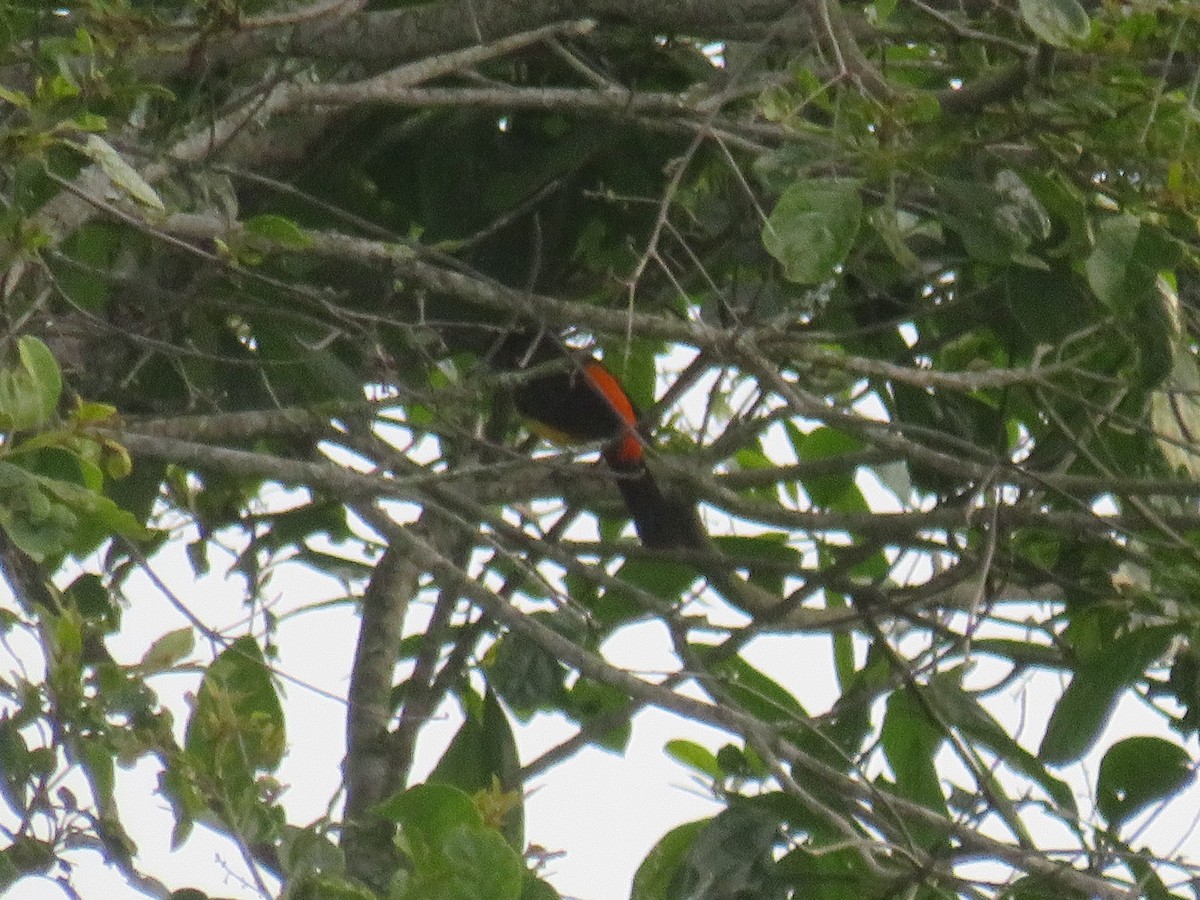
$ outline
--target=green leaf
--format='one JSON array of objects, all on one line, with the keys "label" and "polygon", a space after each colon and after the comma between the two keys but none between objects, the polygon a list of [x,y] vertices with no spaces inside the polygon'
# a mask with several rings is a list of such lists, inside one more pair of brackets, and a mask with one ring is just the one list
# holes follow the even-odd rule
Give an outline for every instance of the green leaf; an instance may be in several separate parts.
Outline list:
[{"label": "green leaf", "polygon": [[138,668],[145,674],[154,674],[170,669],[191,652],[194,646],[194,633],[192,627],[185,627],[166,634],[155,640],[138,664]]},{"label": "green leaf", "polygon": [[[695,582],[697,576],[695,568],[687,564],[645,558],[641,559],[627,559],[615,573],[622,582],[646,592],[666,604],[676,604],[683,593]],[[647,611],[647,602],[636,594],[617,585],[606,589],[590,610],[598,621],[606,630],[635,618]]]},{"label": "green leaf", "polygon": [[867,869],[863,862],[862,855],[851,848],[837,850],[825,848],[814,850],[801,846],[784,856],[777,865],[777,875],[797,889],[796,897],[803,897],[807,900],[860,900],[865,897],[879,897],[888,895],[888,885]]},{"label": "green leaf", "polygon": [[40,427],[52,421],[62,390],[62,378],[58,364],[49,348],[39,338],[23,336],[18,339],[19,366],[0,369],[0,431],[21,431]]},{"label": "green leaf", "polygon": [[13,463],[0,460],[0,525],[17,546],[39,562],[68,553],[80,554],[94,549],[101,541],[114,535],[143,538],[147,532],[136,519],[107,498],[85,487],[31,472]]},{"label": "green leaf", "polygon": [[1150,399],[1150,420],[1155,441],[1168,464],[1175,472],[1181,472],[1193,480],[1200,479],[1200,411],[1200,368],[1190,348],[1180,346],[1174,352],[1171,372],[1159,390],[1152,391]]},{"label": "green leaf", "polygon": [[344,871],[345,864],[343,852],[323,829],[311,826],[306,828],[288,827],[283,831],[279,855],[283,871],[288,881],[308,873],[340,873]]},{"label": "green leaf", "polygon": [[673,883],[698,835],[712,822],[711,818],[679,825],[667,833],[655,846],[642,862],[635,874],[630,900],[676,900],[680,895],[671,891]]},{"label": "green leaf", "polygon": [[100,133],[108,130],[108,120],[105,116],[89,112],[82,112],[73,119],[75,127],[84,132],[95,132]]},{"label": "green leaf", "polygon": [[260,237],[275,245],[291,249],[306,249],[312,245],[312,237],[293,221],[283,216],[271,214],[261,214],[243,222],[243,228],[248,235]]},{"label": "green leaf", "polygon": [[1143,851],[1135,854],[1131,853],[1124,854],[1124,863],[1129,868],[1143,900],[1181,900],[1180,896],[1171,892],[1166,885],[1155,868],[1159,861],[1150,853]]},{"label": "green leaf", "polygon": [[664,746],[664,751],[670,756],[679,762],[706,777],[718,782],[724,779],[724,773],[715,755],[706,748],[690,740],[674,739],[667,742]]},{"label": "green leaf", "polygon": [[1050,774],[1042,762],[1013,739],[1009,733],[974,697],[962,688],[958,671],[941,673],[929,683],[930,700],[954,728],[995,753],[1006,765],[1028,777],[1043,788],[1059,809],[1072,818],[1078,814],[1073,792],[1068,784]]},{"label": "green leaf", "polygon": [[1042,209],[1050,215],[1052,224],[1049,239],[1052,245],[1046,248],[1048,255],[1068,257],[1085,254],[1091,244],[1091,235],[1087,212],[1089,205],[1087,199],[1077,186],[1072,183],[1063,170],[1044,171],[1025,169],[1020,172],[1021,181],[1031,189]]},{"label": "green leaf", "polygon": [[1050,236],[1052,224],[1049,215],[1032,189],[1017,172],[1005,168],[996,174],[992,186],[999,200],[994,214],[1001,226],[1010,233],[1021,236],[1025,245],[1046,240]]},{"label": "green leaf", "polygon": [[620,580],[653,595],[668,604],[678,602],[680,595],[690,587],[696,578],[695,568],[684,564],[664,562],[651,559],[630,559],[625,562],[616,573]]},{"label": "green leaf", "polygon": [[1058,47],[1069,47],[1087,37],[1090,30],[1090,19],[1078,0],[1019,0],[1019,9],[1027,25],[1041,40]]},{"label": "green leaf", "polygon": [[968,254],[974,259],[995,264],[1006,264],[1028,247],[1028,237],[1011,229],[1011,218],[997,214],[1003,202],[989,184],[944,178],[935,181],[936,193],[944,208],[943,219],[946,226],[959,236]]},{"label": "green leaf", "polygon": [[[626,708],[629,702],[627,695],[610,685],[584,677],[579,677],[565,694],[560,711],[584,725],[597,718]],[[593,744],[616,753],[623,753],[630,740],[632,729],[628,716],[623,716],[619,723],[604,733],[593,737]]]},{"label": "green leaf", "polygon": [[220,781],[243,787],[253,781],[257,771],[272,771],[279,766],[285,746],[285,726],[282,709],[270,674],[258,644],[252,637],[243,637],[236,640],[213,661],[205,672],[186,732],[185,747],[198,768]]},{"label": "green leaf", "polygon": [[1090,900],[1089,894],[1069,889],[1058,880],[1043,876],[1031,875],[1016,879],[1002,894],[1000,900]]},{"label": "green leaf", "polygon": [[524,809],[521,801],[520,763],[515,739],[510,722],[493,690],[485,692],[482,704],[467,704],[467,716],[428,779],[428,783],[448,784],[469,792],[498,790],[511,793],[517,800],[504,812],[502,820],[496,823],[515,848],[524,847]]},{"label": "green leaf", "polygon": [[863,216],[863,208],[859,182],[852,179],[831,178],[827,179],[804,179],[793,182],[783,193],[767,220],[762,233],[763,246],[782,265],[785,278],[800,284],[816,285],[830,278],[848,256],[856,240]]},{"label": "green leaf", "polygon": [[[856,469],[849,465],[840,472],[825,474],[807,475],[800,480],[814,507],[836,509],[840,511],[866,511],[868,507],[856,482]],[[863,447],[861,441],[835,428],[822,426],[805,433],[789,424],[788,433],[793,447],[799,459],[804,462],[828,459],[855,452]]]},{"label": "green leaf", "polygon": [[[916,801],[943,816],[948,813],[935,761],[945,737],[940,728],[931,721],[928,713],[909,687],[893,692],[888,700],[881,733],[882,748],[895,778],[896,788],[903,796]],[[922,822],[910,821],[908,825],[914,839],[927,848],[945,841],[944,833]]]},{"label": "green leaf", "polygon": [[362,884],[337,875],[318,873],[303,875],[297,878],[288,880],[288,889],[285,895],[288,900],[379,900],[379,895]]},{"label": "green leaf", "polygon": [[1069,664],[1062,650],[1052,646],[1021,640],[998,638],[983,638],[972,642],[972,649],[978,653],[988,653],[1011,661],[1022,666],[1034,666],[1050,669],[1068,669]]},{"label": "green leaf", "polygon": [[[834,673],[844,698],[856,680],[856,657],[854,637],[846,631],[836,630],[832,636],[832,650],[834,666]],[[844,610],[849,607],[844,594],[826,590],[826,607],[832,610]]]},{"label": "green leaf", "polygon": [[485,828],[460,827],[448,833],[442,842],[437,856],[427,858],[418,866],[407,890],[400,896],[402,900],[520,900],[525,888],[525,867],[521,858],[496,831]]},{"label": "green leaf", "polygon": [[483,827],[483,819],[471,796],[459,788],[444,784],[426,783],[408,789],[383,802],[374,811],[377,815],[403,826],[408,842],[416,854],[433,851],[453,829],[460,827]]},{"label": "green leaf", "polygon": [[1200,651],[1194,645],[1177,652],[1169,674],[1168,685],[1176,700],[1185,711],[1176,727],[1182,734],[1187,735],[1200,729]]},{"label": "green leaf", "polygon": [[20,109],[29,109],[31,105],[30,98],[25,92],[5,87],[0,84],[0,99]]},{"label": "green leaf", "polygon": [[1193,778],[1193,764],[1186,751],[1174,743],[1153,736],[1135,736],[1119,741],[1109,748],[1101,762],[1096,784],[1096,801],[1099,812],[1115,830],[1149,806],[1180,792]]},{"label": "green leaf", "polygon": [[1079,759],[1094,743],[1107,723],[1121,693],[1142,676],[1146,667],[1165,653],[1176,632],[1173,626],[1158,626],[1141,629],[1122,636],[1107,646],[1101,653],[1079,665],[1070,683],[1056,704],[1038,752],[1039,758],[1048,764],[1058,765]]},{"label": "green leaf", "polygon": [[83,745],[82,754],[84,767],[87,774],[91,789],[97,798],[101,798],[106,803],[111,803],[115,784],[114,757],[109,749],[97,742],[89,742]]},{"label": "green leaf", "polygon": [[770,776],[771,772],[767,765],[757,753],[751,747],[743,748],[731,743],[727,743],[720,748],[716,756],[717,762],[722,773],[727,777],[740,780],[762,780]]},{"label": "green leaf", "polygon": [[1094,249],[1085,262],[1085,271],[1089,285],[1096,297],[1110,309],[1124,319],[1133,319],[1141,314],[1149,301],[1158,299],[1156,280],[1159,272],[1173,266],[1179,255],[1177,244],[1159,229],[1143,223],[1133,215],[1123,214],[1105,218],[1098,226]]},{"label": "green leaf", "polygon": [[0,866],[0,872],[14,870],[21,875],[46,875],[56,861],[55,847],[51,844],[28,836],[17,836],[9,846],[0,851],[0,855],[6,862]]},{"label": "green leaf", "polygon": [[730,806],[712,819],[694,839],[682,866],[672,880],[670,897],[704,898],[708,900],[731,897],[766,897],[783,896],[767,892],[772,875],[774,847],[781,840],[783,820],[775,806],[775,796],[766,795],[756,798],[733,798]]},{"label": "green leaf", "polygon": [[72,234],[62,245],[63,258],[52,262],[56,281],[72,304],[93,312],[104,312],[112,293],[112,283],[98,274],[110,270],[117,265],[117,254],[121,252],[123,233],[109,222],[92,222]]},{"label": "green leaf", "polygon": [[165,211],[164,204],[152,186],[131,166],[121,157],[117,150],[97,134],[90,133],[84,144],[71,144],[77,149],[97,163],[114,186],[139,203],[159,211]]},{"label": "green leaf", "polygon": [[[795,572],[803,570],[803,554],[788,544],[788,535],[767,532],[759,535],[721,535],[713,538],[713,543],[737,570],[745,570],[751,583],[776,596],[782,596],[785,589],[785,570],[790,564]],[[735,598],[726,597],[727,602],[735,602]]]},{"label": "green leaf", "polygon": [[[710,668],[711,674],[718,678],[731,695],[748,713],[768,722],[794,722],[804,720],[807,715],[799,701],[785,688],[750,664],[740,656],[735,655],[716,661]],[[702,660],[711,647],[701,646],[695,649]]]},{"label": "green leaf", "polygon": [[34,769],[30,751],[24,738],[20,733],[18,723],[8,718],[0,718],[0,792],[8,805],[19,817],[25,814],[31,787],[30,779]]},{"label": "green leaf", "polygon": [[561,896],[551,885],[539,878],[532,872],[527,872],[525,876],[523,890],[520,896],[520,900],[561,900]]},{"label": "green leaf", "polygon": [[[561,701],[567,670],[565,666],[531,639],[517,632],[511,632],[504,635],[489,653],[487,669],[489,683],[519,717],[526,720],[541,708],[552,708]],[[544,622],[553,614],[541,613],[534,616]]]},{"label": "green leaf", "polygon": [[199,784],[204,774],[187,752],[172,755],[161,779],[162,792],[171,805],[175,818],[175,823],[171,837],[171,848],[178,848],[191,833],[196,820],[206,813],[208,805]]},{"label": "green leaf", "polygon": [[473,900],[486,897],[498,900],[519,900],[524,889],[526,869],[520,856],[496,830],[485,826],[481,814],[472,800],[464,791],[446,785],[422,784],[409,789],[385,802],[375,812],[401,825],[401,839],[413,863],[413,875],[400,896],[404,900]]}]

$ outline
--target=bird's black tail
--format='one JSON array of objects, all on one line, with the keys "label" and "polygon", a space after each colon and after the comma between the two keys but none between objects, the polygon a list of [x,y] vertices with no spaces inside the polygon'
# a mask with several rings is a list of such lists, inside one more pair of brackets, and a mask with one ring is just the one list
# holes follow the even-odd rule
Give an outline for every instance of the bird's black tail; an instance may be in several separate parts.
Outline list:
[{"label": "bird's black tail", "polygon": [[640,540],[645,547],[653,549],[702,549],[707,545],[707,539],[694,504],[681,497],[666,497],[643,460],[623,460],[617,452],[605,452],[604,459],[615,475],[618,487],[633,520]]}]

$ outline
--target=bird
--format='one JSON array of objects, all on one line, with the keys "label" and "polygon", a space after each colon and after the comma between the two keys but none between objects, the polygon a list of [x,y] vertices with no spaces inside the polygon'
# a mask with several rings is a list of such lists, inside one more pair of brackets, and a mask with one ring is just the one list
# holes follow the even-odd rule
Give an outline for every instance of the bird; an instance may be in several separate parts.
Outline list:
[{"label": "bird", "polygon": [[520,371],[534,368],[543,369],[517,385],[512,392],[514,405],[534,434],[560,447],[602,441],[601,458],[613,475],[642,544],[649,549],[701,549],[708,541],[694,505],[683,498],[665,496],[646,463],[646,445],[638,429],[639,413],[617,376],[593,355],[568,351],[555,334],[527,328],[508,332],[491,353],[491,367],[501,371]]}]

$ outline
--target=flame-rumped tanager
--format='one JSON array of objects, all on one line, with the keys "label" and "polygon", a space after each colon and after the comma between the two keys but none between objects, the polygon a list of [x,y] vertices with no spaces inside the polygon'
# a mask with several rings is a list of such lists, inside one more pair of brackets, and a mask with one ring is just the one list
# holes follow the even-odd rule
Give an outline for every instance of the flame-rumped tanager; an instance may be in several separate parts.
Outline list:
[{"label": "flame-rumped tanager", "polygon": [[559,445],[602,443],[602,460],[612,472],[643,546],[656,549],[702,548],[707,542],[694,505],[680,497],[666,497],[646,465],[644,441],[638,431],[639,413],[618,378],[595,357],[566,350],[554,335],[526,329],[508,334],[491,355],[492,366],[503,371],[518,371],[535,367],[546,369],[519,383],[512,391],[515,406],[537,436]]}]

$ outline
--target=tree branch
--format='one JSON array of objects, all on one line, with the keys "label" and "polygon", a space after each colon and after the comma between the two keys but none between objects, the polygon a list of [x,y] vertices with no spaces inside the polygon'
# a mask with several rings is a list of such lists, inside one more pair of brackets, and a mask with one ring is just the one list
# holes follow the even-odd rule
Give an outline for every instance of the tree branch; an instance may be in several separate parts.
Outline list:
[{"label": "tree branch", "polygon": [[[818,779],[849,800],[855,800],[854,812],[870,821],[879,816],[878,807],[900,810],[907,816],[952,835],[967,851],[1001,859],[1022,870],[1040,875],[1053,883],[1099,897],[1126,900],[1128,889],[1037,853],[984,836],[970,825],[953,822],[925,806],[904,799],[873,784],[865,784],[793,746],[772,727],[739,710],[707,703],[642,679],[616,667],[520,611],[478,583],[463,578],[461,588],[466,597],[506,627],[529,638],[559,660],[584,675],[616,688],[633,698],[687,718],[763,742],[799,770]],[[388,536],[394,543],[403,544],[420,566],[448,580],[462,577],[456,566],[411,529],[393,529]],[[905,850],[923,866],[934,865],[934,860],[923,860],[921,851],[910,847]],[[872,852],[868,844],[862,851]]]},{"label": "tree branch", "polygon": [[393,712],[392,690],[406,610],[418,591],[421,570],[403,549],[389,545],[376,565],[363,597],[361,619],[348,696],[347,753],[344,765],[346,796],[342,842],[349,874],[379,891],[385,891],[398,862],[393,839],[394,825],[370,816],[370,810],[385,798],[388,781],[390,746],[387,736]]}]

